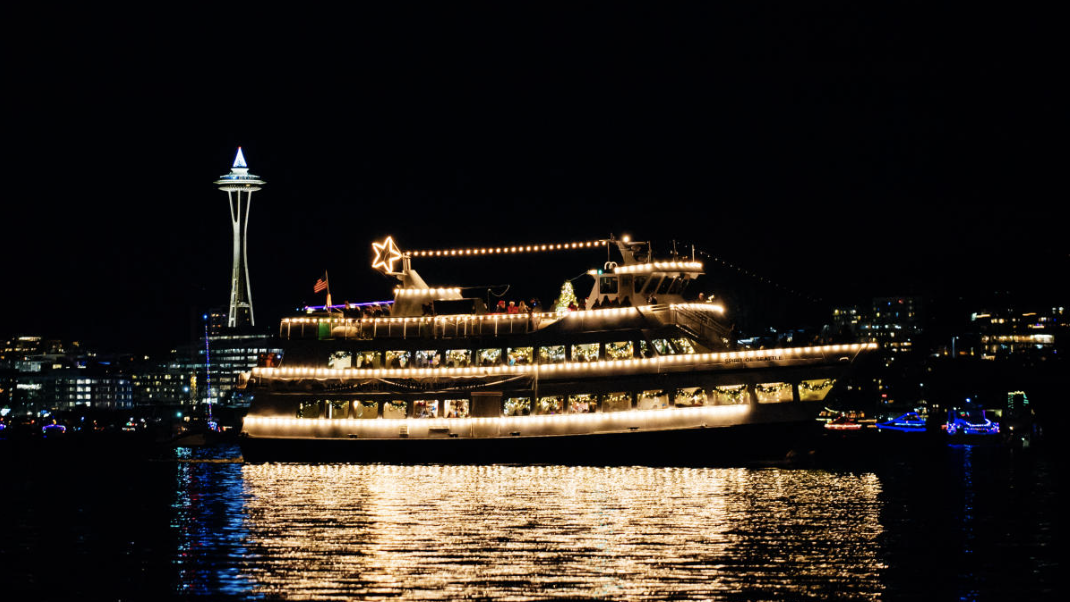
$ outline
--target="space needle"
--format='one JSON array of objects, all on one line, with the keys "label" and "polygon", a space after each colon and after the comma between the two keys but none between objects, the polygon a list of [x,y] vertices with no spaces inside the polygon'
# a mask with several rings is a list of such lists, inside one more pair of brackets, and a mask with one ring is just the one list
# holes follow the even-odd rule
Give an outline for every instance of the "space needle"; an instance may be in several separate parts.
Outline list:
[{"label": "space needle", "polygon": [[231,289],[227,320],[227,327],[232,328],[246,325],[255,326],[246,250],[247,246],[247,232],[252,193],[261,189],[265,182],[255,175],[249,173],[249,167],[239,146],[230,173],[222,176],[214,183],[227,193],[233,231],[233,259],[231,277]]}]

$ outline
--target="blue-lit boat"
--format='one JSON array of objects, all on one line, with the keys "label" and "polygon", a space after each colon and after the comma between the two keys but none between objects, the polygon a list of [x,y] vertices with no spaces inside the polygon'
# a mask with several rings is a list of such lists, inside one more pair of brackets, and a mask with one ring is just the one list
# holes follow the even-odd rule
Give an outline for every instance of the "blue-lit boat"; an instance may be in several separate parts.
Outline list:
[{"label": "blue-lit boat", "polygon": [[949,436],[957,438],[986,438],[1000,435],[1000,425],[987,417],[985,410],[981,409],[953,409],[948,411],[948,418],[942,428]]},{"label": "blue-lit boat", "polygon": [[[649,244],[612,238],[593,242],[501,248],[402,252],[391,239],[373,245],[375,268],[400,281],[388,312],[327,308],[282,320],[279,333],[286,347],[281,362],[257,367],[247,376],[252,403],[243,424],[241,443],[246,460],[341,460],[394,462],[715,463],[732,454],[757,452],[779,458],[804,436],[821,435],[815,420],[837,380],[870,345],[831,345],[755,350],[737,350],[721,304],[685,297],[685,288],[702,274],[702,263],[692,260],[654,261]],[[620,257],[586,273],[593,280],[588,298],[578,297],[570,306],[517,312],[489,309],[482,298],[486,288],[428,286],[409,263],[420,257],[453,257],[601,247]]]},{"label": "blue-lit boat", "polygon": [[884,432],[913,433],[923,433],[927,431],[926,419],[917,413],[912,411],[903,414],[890,420],[883,422],[879,422],[875,425],[879,431]]}]

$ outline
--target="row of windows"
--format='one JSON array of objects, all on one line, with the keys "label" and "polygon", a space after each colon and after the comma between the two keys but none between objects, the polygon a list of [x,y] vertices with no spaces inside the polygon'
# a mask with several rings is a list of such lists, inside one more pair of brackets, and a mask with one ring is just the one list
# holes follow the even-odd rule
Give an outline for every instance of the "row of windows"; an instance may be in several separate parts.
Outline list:
[{"label": "row of windows", "polygon": [[[656,389],[637,392],[618,392],[602,394],[583,393],[570,395],[520,396],[504,398],[499,414],[506,416],[549,415],[663,409],[674,407],[694,407],[748,404],[752,393],[759,403],[780,403],[793,401],[793,386],[788,383],[766,383],[752,386],[742,385],[706,388],[696,387],[673,389]],[[296,418],[350,419],[465,418],[470,416],[470,400],[465,398],[428,399],[379,401],[369,400],[343,400],[321,399],[301,402],[296,412]],[[832,379],[804,381],[798,385],[799,400],[807,401],[823,400],[836,381]]]},{"label": "row of windows", "polygon": [[475,349],[357,351],[340,351],[332,353],[327,360],[328,368],[334,369],[355,368],[424,368],[514,365],[563,363],[567,361],[580,362],[589,362],[601,360],[623,360],[638,357],[648,358],[657,355],[690,354],[697,352],[694,343],[686,337],[679,338],[613,342],[580,344]]},{"label": "row of windows", "polygon": [[[634,280],[634,290],[632,286],[632,275],[626,275],[614,275],[608,275],[600,277],[598,293],[602,295],[631,294],[633,290],[637,294],[642,294],[645,290],[646,294],[663,295],[667,294],[676,295],[682,294],[690,280],[688,276],[679,277],[656,274],[652,276],[644,275],[635,275]],[[646,287],[649,279],[650,286]]]}]

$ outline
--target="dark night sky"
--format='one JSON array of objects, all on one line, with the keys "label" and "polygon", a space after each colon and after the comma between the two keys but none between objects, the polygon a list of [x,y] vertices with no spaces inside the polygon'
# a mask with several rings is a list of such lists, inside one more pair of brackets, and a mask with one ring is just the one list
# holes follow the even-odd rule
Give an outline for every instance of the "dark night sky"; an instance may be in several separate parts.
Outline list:
[{"label": "dark night sky", "polygon": [[[407,10],[339,16],[323,12],[270,19],[243,13],[204,15],[86,13],[54,21],[42,15],[13,15],[15,34],[5,42],[3,200],[0,216],[5,238],[2,335],[29,333],[86,340],[107,350],[174,344],[187,338],[191,316],[227,300],[230,238],[225,197],[211,182],[228,171],[237,145],[268,186],[254,196],[249,253],[257,321],[269,325],[300,303],[316,301],[311,284],[328,268],[335,300],[385,299],[392,283],[368,268],[371,241],[391,233],[407,248],[582,240],[626,232],[666,249],[675,239],[830,303],[860,301],[874,295],[1022,290],[1058,301],[1068,265],[1055,141],[1066,131],[1050,34],[1041,15],[903,14],[800,8],[778,13],[539,11],[505,13]],[[494,273],[467,274],[462,284],[537,281],[547,302],[563,280],[591,267],[592,257],[523,257]],[[464,265],[415,264],[428,281]],[[726,282],[710,269],[711,289]]]}]

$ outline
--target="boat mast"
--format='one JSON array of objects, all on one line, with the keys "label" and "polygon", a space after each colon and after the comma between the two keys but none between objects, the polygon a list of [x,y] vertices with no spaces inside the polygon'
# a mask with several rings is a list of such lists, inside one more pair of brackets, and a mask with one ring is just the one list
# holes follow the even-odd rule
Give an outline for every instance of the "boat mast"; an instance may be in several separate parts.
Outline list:
[{"label": "boat mast", "polygon": [[210,361],[209,332],[208,323],[206,319],[204,328],[205,334],[205,349],[207,404],[207,414],[209,429],[213,421],[212,408],[212,393],[210,375]]}]

